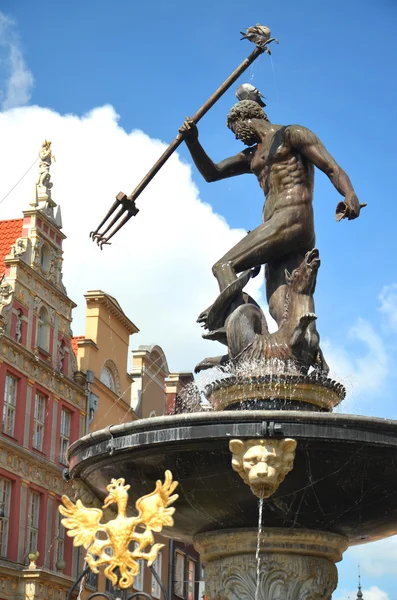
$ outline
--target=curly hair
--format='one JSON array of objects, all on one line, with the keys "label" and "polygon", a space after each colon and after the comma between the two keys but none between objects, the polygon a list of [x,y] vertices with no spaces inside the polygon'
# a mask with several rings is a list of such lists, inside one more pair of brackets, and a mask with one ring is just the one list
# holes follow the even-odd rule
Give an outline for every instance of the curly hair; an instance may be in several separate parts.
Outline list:
[{"label": "curly hair", "polygon": [[266,114],[258,103],[251,100],[242,100],[235,104],[230,110],[227,116],[227,125],[230,130],[232,125],[238,121],[245,121],[249,119],[260,119],[268,121],[268,119]]}]

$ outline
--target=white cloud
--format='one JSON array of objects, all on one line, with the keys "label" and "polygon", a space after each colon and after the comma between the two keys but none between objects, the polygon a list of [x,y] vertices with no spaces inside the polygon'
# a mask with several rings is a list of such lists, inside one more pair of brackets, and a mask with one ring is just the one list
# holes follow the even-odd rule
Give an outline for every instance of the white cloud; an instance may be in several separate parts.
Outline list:
[{"label": "white cloud", "polygon": [[395,575],[397,562],[397,535],[380,541],[349,548],[349,558],[354,559],[356,564],[360,564],[361,572],[367,579],[385,575]]},{"label": "white cloud", "polygon": [[[347,346],[335,344],[326,339],[322,344],[326,359],[330,366],[331,376],[340,381],[347,387],[349,401],[355,401],[364,396],[380,390],[386,381],[389,370],[389,358],[382,337],[377,333],[369,322],[359,317],[348,333]],[[349,350],[349,343],[358,343],[362,346],[362,354],[358,353],[355,345],[355,352]],[[344,404],[344,411],[347,405]]]},{"label": "white cloud", "polygon": [[[120,190],[129,193],[145,174],[166,147],[161,141],[152,139],[140,131],[125,132],[118,124],[118,117],[110,105],[98,108],[83,116],[61,115],[48,109],[33,106],[0,113],[0,163],[3,167],[0,183],[0,199],[6,194],[33,161],[45,138],[51,140],[57,161],[52,166],[53,198],[61,207],[65,234],[69,237],[64,244],[64,278],[69,294],[80,306],[75,312],[74,334],[84,334],[84,293],[89,289],[102,289],[116,297],[127,314],[141,330],[141,334],[133,336],[131,345],[157,343],[163,347],[172,370],[191,370],[203,357],[224,353],[225,347],[201,339],[201,329],[195,322],[198,314],[212,302],[218,292],[216,282],[211,272],[211,265],[245,234],[244,230],[231,229],[226,221],[201,200],[191,177],[191,170],[175,153],[138,200],[139,212],[102,252],[89,238],[89,232],[99,224]],[[20,217],[22,210],[28,209],[36,173],[36,165],[0,207],[1,219]],[[251,282],[251,293],[257,296],[264,277],[260,276]]]},{"label": "white cloud", "polygon": [[[372,586],[367,589],[362,589],[363,596],[364,600],[391,600],[388,594],[376,586]],[[333,600],[354,600],[357,596],[357,589],[351,591],[345,590],[339,592],[339,595],[333,596]]]},{"label": "white cloud", "polygon": [[14,107],[24,105],[29,102],[34,81],[32,73],[26,66],[20,44],[19,38],[15,28],[15,24],[13,20],[0,11],[0,73],[1,81],[0,100],[2,109],[6,110]]},{"label": "white cloud", "polygon": [[390,328],[393,332],[397,332],[397,285],[396,283],[384,286],[379,296],[381,304],[379,311],[385,316],[386,326]]}]

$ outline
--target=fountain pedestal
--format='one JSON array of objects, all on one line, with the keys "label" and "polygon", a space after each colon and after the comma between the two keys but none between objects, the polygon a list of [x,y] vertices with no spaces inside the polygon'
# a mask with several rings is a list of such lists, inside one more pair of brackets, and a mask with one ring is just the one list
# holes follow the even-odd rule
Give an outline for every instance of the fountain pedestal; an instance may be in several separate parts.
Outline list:
[{"label": "fountain pedestal", "polygon": [[303,529],[266,528],[261,534],[260,543],[259,564],[256,558],[258,533],[257,529],[246,528],[208,532],[195,536],[194,545],[206,565],[205,574],[206,595],[211,600],[329,600],[337,585],[338,577],[335,563],[342,559],[342,555],[348,546],[348,540],[343,536],[326,532]]}]

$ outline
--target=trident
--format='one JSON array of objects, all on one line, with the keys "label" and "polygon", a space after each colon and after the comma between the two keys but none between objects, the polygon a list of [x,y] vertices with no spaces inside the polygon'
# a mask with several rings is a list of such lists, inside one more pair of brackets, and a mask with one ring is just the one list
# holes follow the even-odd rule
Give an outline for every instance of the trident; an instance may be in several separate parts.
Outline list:
[{"label": "trident", "polygon": [[[95,240],[102,250],[103,245],[110,245],[109,240],[128,222],[131,217],[136,215],[139,211],[135,204],[136,200],[142,192],[182,142],[185,135],[180,132],[129,196],[122,192],[118,193],[115,201],[108,212],[95,231],[90,232],[90,237]],[[251,39],[249,35],[243,38],[255,43],[255,49],[231,74],[223,83],[208,99],[198,110],[191,119],[196,124],[231,86],[246,69],[264,52],[271,54],[268,44],[274,41],[279,42],[274,38],[267,37],[259,40],[260,35]],[[258,24],[257,27],[249,28],[246,31],[254,30],[258,27],[263,27]],[[109,223],[107,222],[117,210],[115,215]],[[100,233],[101,228],[106,225],[106,228]],[[271,32],[264,27],[266,31]]]}]

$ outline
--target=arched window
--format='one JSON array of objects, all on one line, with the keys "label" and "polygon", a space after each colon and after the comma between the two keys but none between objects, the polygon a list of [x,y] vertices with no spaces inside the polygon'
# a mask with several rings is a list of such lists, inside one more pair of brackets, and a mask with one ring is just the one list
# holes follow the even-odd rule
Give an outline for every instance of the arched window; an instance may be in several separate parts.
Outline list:
[{"label": "arched window", "polygon": [[38,322],[37,329],[37,346],[44,350],[48,352],[49,350],[49,336],[50,330],[49,319],[49,315],[47,310],[43,305],[39,312]]},{"label": "arched window", "polygon": [[109,367],[105,366],[104,366],[101,373],[101,379],[100,377],[101,382],[105,384],[108,388],[115,392],[116,391],[115,386],[115,381],[112,372]]},{"label": "arched window", "polygon": [[100,378],[101,382],[105,384],[110,390],[119,395],[121,394],[121,390],[120,379],[117,367],[113,360],[108,359],[104,364],[102,369]]}]

